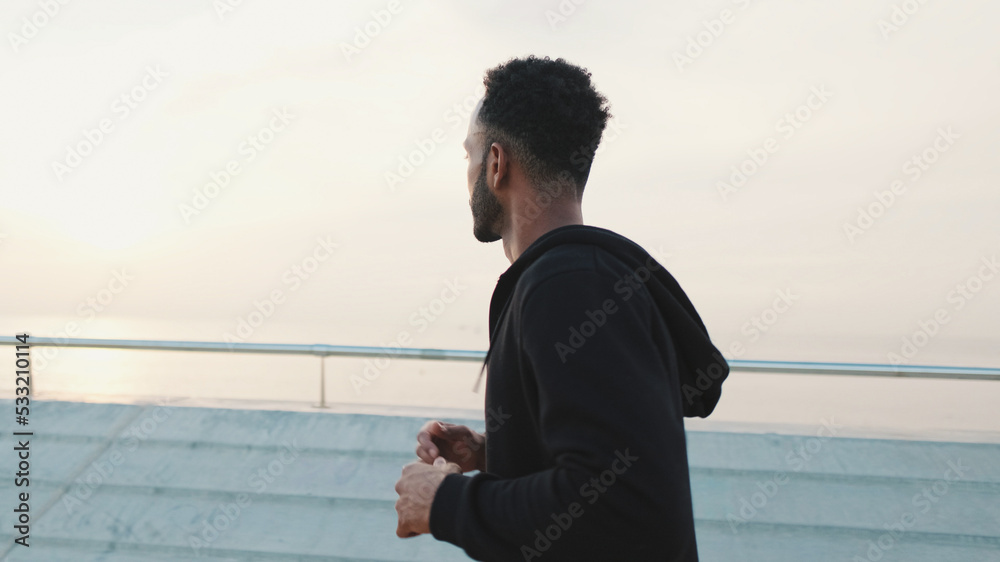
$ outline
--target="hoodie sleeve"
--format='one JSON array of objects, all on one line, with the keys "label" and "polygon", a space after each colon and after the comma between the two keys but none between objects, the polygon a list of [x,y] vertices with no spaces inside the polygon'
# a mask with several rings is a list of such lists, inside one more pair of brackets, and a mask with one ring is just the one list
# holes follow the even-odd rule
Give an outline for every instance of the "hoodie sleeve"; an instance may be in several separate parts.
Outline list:
[{"label": "hoodie sleeve", "polygon": [[553,467],[521,478],[503,479],[488,473],[447,476],[435,495],[429,521],[433,536],[460,546],[476,560],[570,561],[589,560],[697,560],[675,349],[645,287],[605,270],[586,269],[555,274],[532,288],[520,305],[520,361],[526,387],[533,381],[537,395],[537,426]]}]

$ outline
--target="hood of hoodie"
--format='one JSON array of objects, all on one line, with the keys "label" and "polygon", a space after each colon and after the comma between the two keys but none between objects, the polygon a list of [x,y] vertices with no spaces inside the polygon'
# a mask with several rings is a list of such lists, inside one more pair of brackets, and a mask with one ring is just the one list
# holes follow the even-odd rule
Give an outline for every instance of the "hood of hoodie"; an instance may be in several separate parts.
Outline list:
[{"label": "hood of hoodie", "polygon": [[674,340],[680,372],[679,379],[684,415],[688,417],[706,417],[713,411],[721,395],[721,387],[729,372],[729,365],[710,339],[706,328],[690,300],[670,273],[639,245],[612,231],[588,225],[566,225],[552,230],[541,236],[526,249],[500,277],[491,301],[489,318],[491,342],[497,325],[522,273],[542,255],[553,247],[568,243],[595,245],[613,255],[636,273],[644,267],[649,273],[645,284]]}]

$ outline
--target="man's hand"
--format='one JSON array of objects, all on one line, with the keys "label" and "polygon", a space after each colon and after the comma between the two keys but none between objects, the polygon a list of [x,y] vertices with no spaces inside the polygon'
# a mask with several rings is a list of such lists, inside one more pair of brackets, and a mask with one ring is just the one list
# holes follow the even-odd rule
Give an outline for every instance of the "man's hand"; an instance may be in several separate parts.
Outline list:
[{"label": "man's hand", "polygon": [[429,464],[434,463],[437,458],[442,457],[448,462],[457,464],[463,473],[475,470],[485,470],[485,436],[476,432],[465,426],[436,421],[427,421],[417,435],[418,445],[416,449],[417,456],[424,462]]},{"label": "man's hand", "polygon": [[431,505],[437,490],[445,476],[450,473],[461,473],[460,468],[455,463],[447,463],[444,458],[439,457],[431,464],[416,461],[404,466],[400,480],[395,484],[395,490],[400,496],[395,505],[398,516],[397,537],[407,538],[430,532],[429,523]]}]

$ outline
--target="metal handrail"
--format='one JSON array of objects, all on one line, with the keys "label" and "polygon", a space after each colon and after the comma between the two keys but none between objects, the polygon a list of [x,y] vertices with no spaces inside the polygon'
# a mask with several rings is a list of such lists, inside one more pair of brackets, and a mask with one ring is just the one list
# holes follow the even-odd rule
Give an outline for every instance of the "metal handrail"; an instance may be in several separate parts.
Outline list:
[{"label": "metal handrail", "polygon": [[[321,362],[319,407],[326,407],[325,392],[325,358],[330,356],[351,357],[388,357],[396,359],[411,359],[480,362],[485,358],[486,351],[329,345],[325,344],[291,344],[267,343],[141,340],[30,337],[28,344],[33,347],[67,347],[144,350],[255,353],[320,356]],[[852,363],[777,361],[726,359],[733,371],[794,374],[840,375],[1000,381],[1000,368]],[[0,336],[0,344],[24,345],[13,336]]]},{"label": "metal handrail", "polygon": [[[330,345],[324,344],[291,344],[269,343],[138,340],[67,338],[37,337],[31,336],[29,340],[29,345],[43,347],[71,347],[144,350],[255,353],[278,354],[359,357],[374,357],[390,355],[396,358],[441,360],[480,361],[486,356],[484,351],[401,348],[397,351],[383,347]],[[21,344],[16,338],[8,336],[0,336],[0,344]]]}]

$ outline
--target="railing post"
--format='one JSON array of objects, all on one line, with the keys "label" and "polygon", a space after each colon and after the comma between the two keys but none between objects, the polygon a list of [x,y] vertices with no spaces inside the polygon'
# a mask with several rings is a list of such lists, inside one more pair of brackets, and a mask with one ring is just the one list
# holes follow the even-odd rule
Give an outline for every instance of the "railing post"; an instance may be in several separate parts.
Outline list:
[{"label": "railing post", "polygon": [[325,355],[320,355],[320,393],[319,404],[315,407],[320,408],[327,408],[326,402],[325,391]]}]

